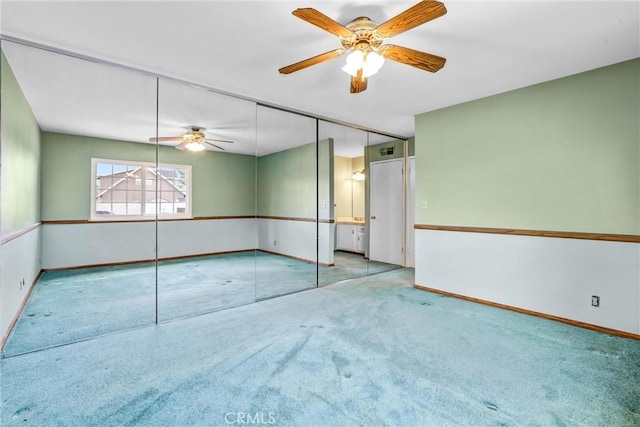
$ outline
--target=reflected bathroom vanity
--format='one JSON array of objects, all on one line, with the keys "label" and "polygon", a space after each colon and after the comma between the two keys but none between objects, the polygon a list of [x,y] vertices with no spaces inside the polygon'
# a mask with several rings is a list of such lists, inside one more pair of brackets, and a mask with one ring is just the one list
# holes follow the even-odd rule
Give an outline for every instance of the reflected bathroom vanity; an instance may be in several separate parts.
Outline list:
[{"label": "reflected bathroom vanity", "polygon": [[337,230],[336,249],[339,250],[364,254],[365,252],[365,241],[366,231],[364,219],[363,217],[346,217],[337,219]]}]

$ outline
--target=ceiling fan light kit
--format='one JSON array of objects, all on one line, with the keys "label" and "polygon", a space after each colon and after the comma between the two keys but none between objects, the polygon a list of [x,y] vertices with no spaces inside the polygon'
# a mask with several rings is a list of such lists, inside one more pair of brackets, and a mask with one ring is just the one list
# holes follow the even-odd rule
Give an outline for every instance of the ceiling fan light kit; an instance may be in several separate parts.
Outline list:
[{"label": "ceiling fan light kit", "polygon": [[369,77],[375,74],[380,70],[384,63],[384,58],[374,50],[368,52],[364,52],[361,50],[352,50],[347,56],[345,66],[341,69],[353,77],[358,77],[358,71],[362,70],[362,77],[365,78]]},{"label": "ceiling fan light kit", "polygon": [[199,152],[205,150],[206,148],[198,142],[194,141],[191,141],[185,145],[185,149],[186,149],[193,152]]},{"label": "ceiling fan light kit", "polygon": [[343,48],[333,50],[281,68],[279,72],[283,74],[289,74],[347,53],[346,63],[341,69],[351,76],[351,82],[350,89],[351,93],[358,93],[367,89],[367,78],[377,73],[383,65],[386,59],[406,64],[430,72],[436,72],[444,66],[446,59],[442,57],[431,54],[393,45],[383,45],[384,39],[391,37],[444,15],[447,11],[444,5],[438,1],[424,0],[378,26],[367,17],[358,17],[345,26],[340,24],[313,8],[303,8],[292,11],[293,15],[339,37]]}]

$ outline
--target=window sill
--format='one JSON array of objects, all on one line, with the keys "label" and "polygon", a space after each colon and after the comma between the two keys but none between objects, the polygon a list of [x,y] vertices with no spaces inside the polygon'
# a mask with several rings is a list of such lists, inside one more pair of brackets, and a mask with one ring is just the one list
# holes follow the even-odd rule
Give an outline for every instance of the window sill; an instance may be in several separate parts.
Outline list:
[{"label": "window sill", "polygon": [[[135,222],[155,222],[157,218],[153,217],[119,217],[109,218],[95,217],[88,220],[89,223],[112,223]],[[179,221],[194,220],[193,216],[167,216],[163,217],[159,217],[158,220],[159,222],[168,221]]]}]

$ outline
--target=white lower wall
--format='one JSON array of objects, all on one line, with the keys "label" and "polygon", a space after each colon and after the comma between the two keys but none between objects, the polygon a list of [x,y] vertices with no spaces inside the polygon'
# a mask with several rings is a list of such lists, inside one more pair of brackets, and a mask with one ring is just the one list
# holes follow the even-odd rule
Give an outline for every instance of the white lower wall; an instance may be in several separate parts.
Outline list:
[{"label": "white lower wall", "polygon": [[[43,225],[42,246],[42,263],[44,269],[51,269],[155,259],[156,231],[155,222],[112,222],[114,223],[48,224]],[[257,241],[256,218],[232,219],[173,221],[159,222],[158,227],[158,254],[160,258],[255,249]]]},{"label": "white lower wall", "polygon": [[[37,277],[41,269],[40,260],[41,227],[37,227],[29,232],[5,243],[0,246],[0,338],[5,336],[12,321],[18,312],[31,286]],[[24,279],[24,287],[19,285]]]},{"label": "white lower wall", "polygon": [[51,269],[114,263],[155,259],[155,222],[114,222],[112,223],[54,224],[44,224],[42,236],[42,263],[44,269]]},{"label": "white lower wall", "polygon": [[318,231],[320,238],[318,244],[318,256],[316,257],[316,222],[277,219],[259,218],[259,236],[258,249],[315,262],[316,258],[322,264],[333,264],[334,260],[333,255],[335,224],[325,223],[318,224]]},{"label": "white lower wall", "polygon": [[194,255],[201,254],[253,250],[258,246],[257,218],[245,218],[243,219],[230,219],[159,222],[158,227],[158,242],[159,258]]},{"label": "white lower wall", "polygon": [[[458,294],[637,334],[640,330],[640,244],[602,241],[427,230],[416,230],[416,284]],[[600,308],[591,307],[591,295],[600,295]]]},{"label": "white lower wall", "polygon": [[[158,223],[158,257],[163,258],[258,249],[312,261],[316,261],[316,222],[267,219],[244,218],[236,219],[165,221]],[[109,223],[48,224],[42,225],[42,269],[54,269],[155,259],[155,222],[113,222]],[[319,263],[333,264],[334,229],[336,224],[319,223]]]}]

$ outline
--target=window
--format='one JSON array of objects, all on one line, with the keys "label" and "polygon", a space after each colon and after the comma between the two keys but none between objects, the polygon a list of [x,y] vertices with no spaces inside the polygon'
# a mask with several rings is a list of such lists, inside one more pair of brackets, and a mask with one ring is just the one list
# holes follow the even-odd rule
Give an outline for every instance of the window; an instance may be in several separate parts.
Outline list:
[{"label": "window", "polygon": [[93,158],[92,163],[92,182],[95,183],[92,192],[91,220],[154,219],[157,212],[159,218],[170,218],[191,217],[191,198],[190,194],[191,182],[191,166],[183,165],[172,165],[147,163],[98,159]]}]

